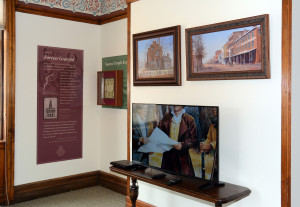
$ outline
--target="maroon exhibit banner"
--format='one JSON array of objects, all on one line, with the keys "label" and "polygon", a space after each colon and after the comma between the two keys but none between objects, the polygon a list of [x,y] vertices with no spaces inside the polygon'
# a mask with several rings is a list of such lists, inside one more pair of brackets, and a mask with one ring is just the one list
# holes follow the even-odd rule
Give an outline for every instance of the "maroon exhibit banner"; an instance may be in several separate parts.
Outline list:
[{"label": "maroon exhibit banner", "polygon": [[72,159],[82,158],[82,128],[83,106],[83,50],[79,50],[42,46],[38,46],[38,62],[37,117],[37,163],[39,164]]}]

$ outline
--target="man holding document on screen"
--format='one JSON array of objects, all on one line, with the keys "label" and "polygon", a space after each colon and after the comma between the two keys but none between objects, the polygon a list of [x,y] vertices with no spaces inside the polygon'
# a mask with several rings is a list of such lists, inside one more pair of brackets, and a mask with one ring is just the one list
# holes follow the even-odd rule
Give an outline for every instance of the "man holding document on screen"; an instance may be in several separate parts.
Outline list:
[{"label": "man holding document on screen", "polygon": [[141,153],[163,153],[161,164],[161,168],[166,170],[180,173],[192,176],[194,176],[194,172],[192,162],[189,153],[189,149],[197,144],[196,137],[196,127],[195,123],[194,118],[185,112],[183,106],[170,106],[170,112],[166,113],[160,121],[158,125],[147,139],[149,141],[142,146],[141,145],[137,151]]}]

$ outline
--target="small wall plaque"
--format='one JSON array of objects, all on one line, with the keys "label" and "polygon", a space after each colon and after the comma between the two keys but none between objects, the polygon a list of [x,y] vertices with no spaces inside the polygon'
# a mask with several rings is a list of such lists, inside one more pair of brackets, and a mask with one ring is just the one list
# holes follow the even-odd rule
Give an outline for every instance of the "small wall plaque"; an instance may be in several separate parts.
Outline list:
[{"label": "small wall plaque", "polygon": [[97,103],[98,105],[111,106],[122,106],[123,88],[122,90],[123,84],[123,71],[121,70],[115,70],[113,71],[99,71],[97,74],[97,80],[98,84],[97,93]]}]

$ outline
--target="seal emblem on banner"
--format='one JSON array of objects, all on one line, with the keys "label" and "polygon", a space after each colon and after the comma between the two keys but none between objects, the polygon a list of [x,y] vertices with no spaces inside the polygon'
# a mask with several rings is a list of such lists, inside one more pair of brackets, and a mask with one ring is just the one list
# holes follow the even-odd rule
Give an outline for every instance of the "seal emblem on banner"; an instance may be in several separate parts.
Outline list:
[{"label": "seal emblem on banner", "polygon": [[57,150],[56,153],[56,154],[60,157],[64,155],[66,151],[63,147],[62,145],[59,145]]}]

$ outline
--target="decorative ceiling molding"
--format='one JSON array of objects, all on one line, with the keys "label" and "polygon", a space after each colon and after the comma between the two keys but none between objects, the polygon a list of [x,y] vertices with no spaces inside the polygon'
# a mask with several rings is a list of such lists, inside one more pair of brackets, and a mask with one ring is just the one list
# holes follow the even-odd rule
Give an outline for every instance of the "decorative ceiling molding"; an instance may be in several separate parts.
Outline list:
[{"label": "decorative ceiling molding", "polygon": [[[32,14],[44,16],[69,20],[88,23],[100,25],[115,21],[122,19],[127,18],[127,7],[126,0],[66,0],[10,0],[15,2],[15,11],[20,12]],[[59,7],[54,5],[61,5],[67,6],[63,2],[72,3],[73,7],[78,7],[79,4],[75,4],[79,1],[82,3],[87,3],[85,8],[92,8],[96,11],[99,11],[97,16],[92,13],[88,13],[86,10],[85,13],[81,11],[77,12],[76,10],[70,9],[62,9],[63,6]],[[99,2],[99,4],[94,4],[95,5],[103,6],[103,7],[96,9],[96,7],[92,7],[95,2]],[[53,1],[56,4],[48,4]],[[102,8],[107,7],[106,10]],[[126,5],[121,6],[123,3]],[[35,3],[29,3],[33,1]],[[105,15],[104,11],[107,12]]]},{"label": "decorative ceiling molding", "polygon": [[18,2],[23,2],[28,5],[33,4],[45,7],[56,9],[60,9],[64,10],[71,11],[74,13],[80,13],[87,14],[95,16],[101,16],[110,14],[117,11],[126,9],[127,7],[126,0],[18,0]]}]

